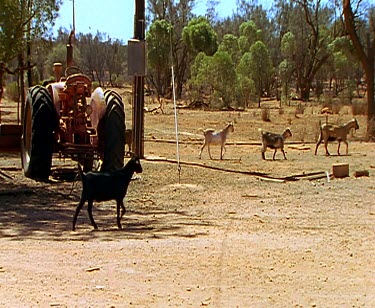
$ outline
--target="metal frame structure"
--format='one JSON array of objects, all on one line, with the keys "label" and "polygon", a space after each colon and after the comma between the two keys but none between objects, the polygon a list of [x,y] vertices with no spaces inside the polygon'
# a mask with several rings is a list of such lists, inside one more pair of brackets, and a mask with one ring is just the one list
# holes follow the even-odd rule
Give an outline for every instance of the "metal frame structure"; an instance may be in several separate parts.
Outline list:
[{"label": "metal frame structure", "polygon": [[[134,154],[140,158],[144,158],[144,80],[145,76],[138,75],[133,77],[133,98],[132,129],[133,134],[132,139],[133,144],[132,147],[134,150]],[[135,6],[134,29],[134,39],[141,41],[145,41],[145,0],[135,0]]]}]

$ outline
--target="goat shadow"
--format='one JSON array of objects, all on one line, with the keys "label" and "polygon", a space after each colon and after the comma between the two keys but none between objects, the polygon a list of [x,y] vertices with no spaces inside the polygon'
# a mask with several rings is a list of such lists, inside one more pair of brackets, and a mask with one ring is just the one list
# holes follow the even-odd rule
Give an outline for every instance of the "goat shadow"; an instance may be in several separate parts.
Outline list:
[{"label": "goat shadow", "polygon": [[238,162],[242,160],[238,158],[222,158],[224,159],[217,158],[213,158],[208,160],[209,161],[231,161]]}]

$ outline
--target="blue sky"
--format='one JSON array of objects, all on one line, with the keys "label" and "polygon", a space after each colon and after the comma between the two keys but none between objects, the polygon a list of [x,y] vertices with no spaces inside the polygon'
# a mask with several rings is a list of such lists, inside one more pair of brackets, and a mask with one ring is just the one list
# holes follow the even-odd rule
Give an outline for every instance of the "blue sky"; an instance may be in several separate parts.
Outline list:
[{"label": "blue sky", "polygon": [[[125,42],[133,36],[133,18],[135,11],[135,0],[75,0],[75,24],[77,33],[89,33],[96,34],[97,32],[106,33],[113,39],[119,39]],[[54,29],[64,28],[71,31],[73,23],[73,4],[72,0],[65,0],[59,11],[59,16],[56,22]],[[236,0],[221,0],[217,10],[220,16],[231,16],[236,7]],[[196,8],[193,13],[204,15],[206,11],[206,0],[197,0]]]}]

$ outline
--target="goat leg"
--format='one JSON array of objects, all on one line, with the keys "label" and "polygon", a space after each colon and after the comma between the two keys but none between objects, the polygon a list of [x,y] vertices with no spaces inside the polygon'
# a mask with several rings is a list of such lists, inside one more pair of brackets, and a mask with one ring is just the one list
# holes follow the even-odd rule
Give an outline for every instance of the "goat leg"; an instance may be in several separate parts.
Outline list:
[{"label": "goat leg", "polygon": [[73,223],[72,230],[75,231],[75,227],[78,215],[79,215],[79,213],[83,206],[86,200],[82,199],[81,199],[77,207],[76,208],[75,215],[74,213]]},{"label": "goat leg", "polygon": [[199,154],[199,159],[201,159],[201,155],[203,150],[206,145],[206,143],[204,143],[201,147]]},{"label": "goat leg", "polygon": [[223,151],[222,158],[222,160],[226,152],[226,148],[224,144],[223,143],[222,153]]},{"label": "goat leg", "polygon": [[275,156],[277,151],[276,147],[273,155],[273,160],[275,160]]},{"label": "goat leg", "polygon": [[120,204],[121,208],[121,218],[122,218],[126,211],[126,209],[123,202],[121,200]]},{"label": "goat leg", "polygon": [[210,144],[207,145],[207,146],[210,159],[212,160],[212,157],[210,151]]},{"label": "goat leg", "polygon": [[287,160],[284,149],[281,149],[282,152],[284,156],[284,159]]},{"label": "goat leg", "polygon": [[317,142],[315,151],[315,155],[317,155],[317,151],[319,146],[323,140],[322,132],[321,134],[320,132],[319,138]]},{"label": "goat leg", "polygon": [[[121,201],[117,200],[117,204],[116,208],[117,212],[117,224],[119,229],[121,230],[122,228],[121,223],[121,219],[124,214],[124,210],[125,208]],[[121,215],[120,214],[120,206],[122,210]]]},{"label": "goat leg", "polygon": [[89,218],[95,230],[99,229],[98,228],[94,220],[92,213],[93,204],[93,200],[88,200],[88,212]]},{"label": "goat leg", "polygon": [[324,142],[324,144],[326,152],[326,156],[329,156],[330,154],[328,150],[328,140]]},{"label": "goat leg", "polygon": [[321,140],[319,140],[316,145],[315,151],[315,155],[317,155],[317,151],[319,146],[321,142]]},{"label": "goat leg", "polygon": [[348,143],[345,139],[345,142],[343,139],[343,143],[344,141],[346,145],[346,155],[348,155]]}]

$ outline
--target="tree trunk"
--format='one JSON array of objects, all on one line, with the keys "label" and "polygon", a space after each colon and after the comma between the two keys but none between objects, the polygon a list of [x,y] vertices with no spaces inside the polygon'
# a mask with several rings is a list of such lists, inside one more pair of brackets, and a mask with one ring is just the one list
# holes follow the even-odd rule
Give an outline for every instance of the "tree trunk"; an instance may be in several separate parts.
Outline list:
[{"label": "tree trunk", "polygon": [[300,90],[300,95],[302,100],[304,101],[308,101],[310,98],[310,94],[311,84],[309,80],[305,80],[305,78],[302,82]]},{"label": "tree trunk", "polygon": [[21,106],[21,118],[23,117],[24,111],[24,104],[26,99],[25,92],[24,73],[24,57],[22,53],[21,52],[18,56],[19,75],[18,77],[19,79],[20,98]]},{"label": "tree trunk", "polygon": [[366,76],[367,92],[367,133],[368,137],[374,138],[374,132],[370,131],[371,129],[373,130],[371,123],[375,114],[374,87],[374,62],[375,40],[375,36],[370,40],[370,34],[368,34],[367,39],[367,55],[365,49],[362,45],[356,30],[355,17],[351,7],[351,3],[350,0],[343,0],[344,2],[343,12],[344,16],[346,29],[353,44],[356,50],[360,60]]}]

